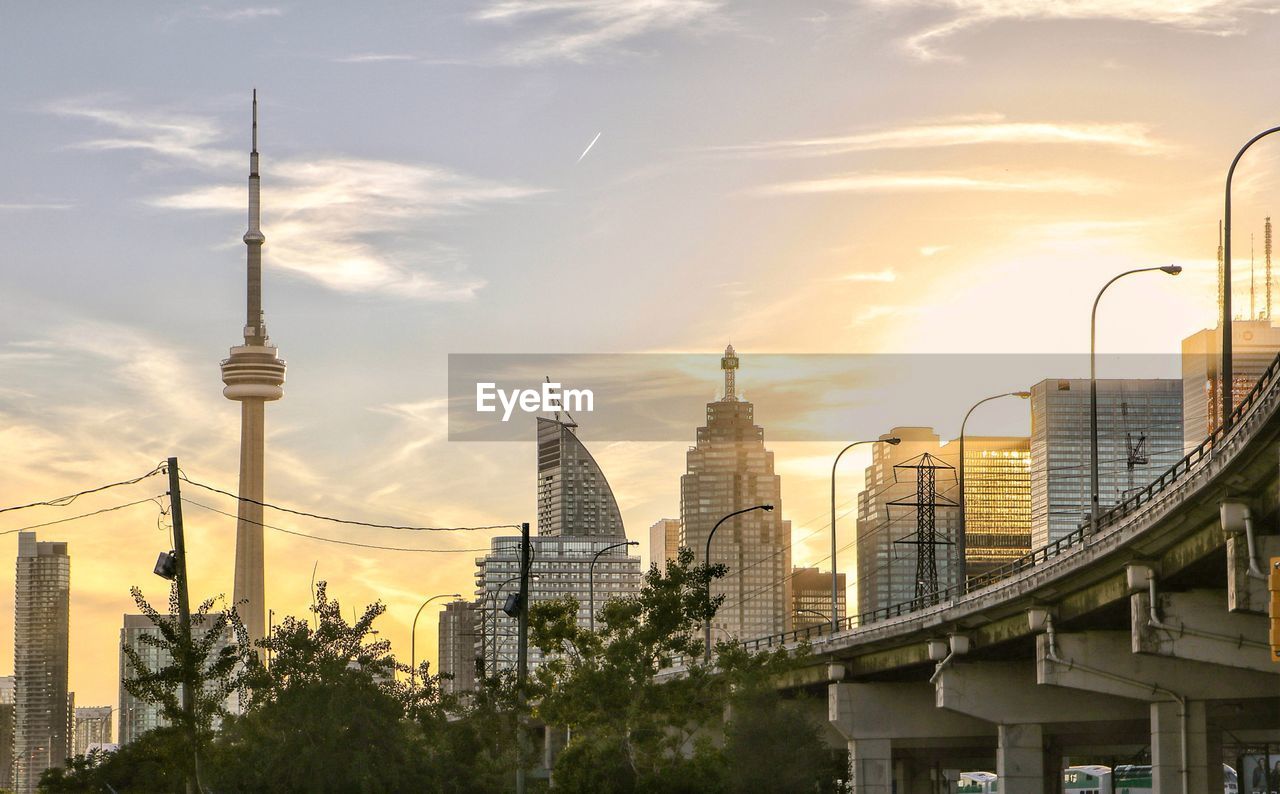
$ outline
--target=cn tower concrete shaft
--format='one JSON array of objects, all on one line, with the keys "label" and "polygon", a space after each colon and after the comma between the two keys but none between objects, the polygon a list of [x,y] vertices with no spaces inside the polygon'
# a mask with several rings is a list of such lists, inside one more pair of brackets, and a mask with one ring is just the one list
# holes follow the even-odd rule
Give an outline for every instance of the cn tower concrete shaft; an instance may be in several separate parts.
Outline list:
[{"label": "cn tower concrete shaft", "polygon": [[265,558],[263,533],[265,402],[282,398],[286,365],[268,339],[261,304],[261,249],[265,240],[260,228],[260,183],[257,146],[257,108],[255,91],[253,107],[253,147],[250,158],[248,229],[243,239],[247,247],[247,322],[244,328],[244,344],[231,348],[229,357],[221,363],[225,397],[240,402],[242,412],[238,518],[233,599],[251,640],[262,639],[266,633],[265,580]]}]

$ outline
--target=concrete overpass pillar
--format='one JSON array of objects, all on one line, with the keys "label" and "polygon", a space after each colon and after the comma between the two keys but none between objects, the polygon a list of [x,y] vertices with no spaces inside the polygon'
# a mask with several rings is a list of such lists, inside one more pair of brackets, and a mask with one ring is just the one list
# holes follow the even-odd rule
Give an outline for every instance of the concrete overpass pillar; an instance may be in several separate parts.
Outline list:
[{"label": "concrete overpass pillar", "polygon": [[1002,794],[1045,794],[1044,743],[1043,727],[1037,724],[1002,724],[998,726],[997,769]]},{"label": "concrete overpass pillar", "polygon": [[893,794],[893,772],[891,739],[857,739],[848,741],[850,759],[851,791],[855,794]]},{"label": "concrete overpass pillar", "polygon": [[[1182,773],[1185,765],[1187,777],[1187,792],[1209,792],[1208,773],[1209,760],[1204,701],[1188,700],[1183,704],[1173,701],[1154,702],[1150,705],[1151,747],[1153,790],[1159,792],[1182,792]],[[1186,761],[1183,754],[1183,715],[1185,709],[1186,719]],[[1217,777],[1222,778],[1220,752],[1216,761]],[[1217,790],[1221,790],[1220,782]]]}]

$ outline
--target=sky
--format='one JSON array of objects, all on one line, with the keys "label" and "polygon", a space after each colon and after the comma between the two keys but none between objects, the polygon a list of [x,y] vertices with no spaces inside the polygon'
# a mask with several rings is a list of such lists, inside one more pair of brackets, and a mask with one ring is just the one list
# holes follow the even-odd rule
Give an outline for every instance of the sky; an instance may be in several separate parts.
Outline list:
[{"label": "sky", "polygon": [[[1098,316],[1100,350],[1173,356],[1182,338],[1216,319],[1215,253],[1225,171],[1239,145],[1276,119],[1280,19],[1269,4],[1239,0],[852,0],[778,3],[717,0],[486,0],[416,3],[5,4],[0,16],[0,374],[0,506],[24,504],[139,475],[174,454],[190,479],[235,490],[239,410],[222,396],[218,364],[242,333],[250,91],[260,92],[266,326],[289,366],[284,399],[267,407],[267,500],[370,522],[456,527],[535,519],[533,430],[525,442],[449,442],[446,418],[449,354],[701,353],[713,360],[730,340],[742,357],[739,390],[752,399],[752,354],[1078,354],[1088,351],[1088,311],[1099,286],[1120,270],[1177,262],[1181,277],[1145,274],[1112,286]],[[407,660],[412,615],[429,595],[471,591],[475,560],[493,532],[420,533],[359,529],[272,513],[269,522],[310,536],[431,551],[375,551],[267,531],[268,602],[277,615],[306,613],[314,573],[347,608],[382,600],[381,632]],[[72,557],[71,684],[80,705],[115,704],[119,629],[134,584],[159,603],[166,590],[150,569],[169,542],[156,502],[38,529],[41,540],[68,540]],[[686,441],[593,440],[589,420],[580,430],[617,493],[627,530],[648,562],[647,526],[679,511],[679,478],[702,406],[693,404]],[[829,462],[844,440],[773,443],[798,564],[826,564]],[[1259,239],[1280,179],[1280,148],[1264,141],[1243,159],[1235,182],[1235,305],[1246,313],[1251,233]],[[235,521],[211,510],[186,508],[193,597],[230,596]],[[0,514],[0,548],[16,554],[15,530],[163,494],[159,477],[64,505]],[[983,387],[936,387],[929,412],[903,405],[899,425],[934,424],[948,438]],[[984,413],[983,432],[1026,432],[1025,403]],[[850,508],[868,458],[863,450],[842,462],[842,509]],[[422,615],[416,649],[434,664],[439,600]],[[13,580],[0,575],[0,638],[12,636]],[[192,488],[187,497],[232,513],[234,501]],[[12,648],[0,640],[0,674],[12,671]],[[756,415],[769,437],[770,404],[757,399]],[[832,402],[820,384],[795,398]],[[708,372],[705,400],[715,399],[715,370]]]}]

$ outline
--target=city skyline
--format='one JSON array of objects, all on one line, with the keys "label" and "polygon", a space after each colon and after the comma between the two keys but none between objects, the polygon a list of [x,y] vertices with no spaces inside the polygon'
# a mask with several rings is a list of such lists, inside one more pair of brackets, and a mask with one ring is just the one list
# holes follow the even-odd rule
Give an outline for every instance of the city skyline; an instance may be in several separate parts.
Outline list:
[{"label": "city skyline", "polygon": [[[271,427],[269,501],[391,523],[467,525],[536,519],[526,447],[451,447],[442,438],[443,355],[456,350],[528,350],[526,305],[568,307],[564,283],[600,296],[580,309],[579,328],[539,327],[538,349],[717,350],[728,339],[750,352],[1085,350],[1088,302],[1105,277],[1128,265],[1175,261],[1189,269],[1172,283],[1118,284],[1099,316],[1106,349],[1174,353],[1188,333],[1213,325],[1213,254],[1224,166],[1246,136],[1273,123],[1262,101],[1277,20],[1228,2],[1180,15],[1139,4],[1079,19],[1014,19],[961,3],[955,31],[927,37],[942,22],[914,3],[885,3],[883,15],[817,5],[803,13],[675,2],[619,26],[572,13],[539,20],[516,12],[448,16],[427,43],[370,23],[341,42],[325,38],[297,8],[217,5],[189,13],[140,8],[60,24],[35,7],[11,12],[3,64],[24,78],[1,88],[10,183],[0,195],[0,227],[11,241],[0,399],[10,469],[0,501],[12,505],[143,472],[171,453],[194,478],[236,490],[238,436],[215,369],[242,298],[244,104],[253,84],[262,89],[274,146],[263,158],[266,277],[275,328],[298,367]],[[149,574],[156,552],[169,548],[150,508],[40,530],[42,537],[68,542],[73,552],[71,685],[83,703],[114,703],[115,677],[88,664],[114,647],[133,583],[162,603],[166,585]],[[427,594],[468,591],[473,556],[355,552],[271,533],[266,602],[280,613],[305,614],[313,565],[347,606],[382,598],[390,607],[384,630],[404,656],[412,612]],[[613,444],[594,450],[616,486],[624,523],[641,528],[677,511],[684,444]],[[796,541],[794,564],[823,564],[822,510],[832,444],[774,445]],[[1050,28],[1086,52],[1084,74],[1052,76],[1048,100],[1033,75],[1013,75],[986,45]],[[233,518],[188,511],[194,597],[231,594]],[[794,99],[783,84],[850,68],[825,33],[861,28],[890,43],[857,56],[857,67],[899,66],[893,85],[822,86],[811,100]],[[1237,182],[1237,306],[1248,289],[1245,238],[1271,210],[1251,199],[1274,186],[1274,152],[1258,148]],[[706,55],[751,52],[767,29],[759,66],[786,79],[759,78],[752,101],[777,110],[768,122],[740,118],[741,91]],[[93,77],[57,66],[53,49],[118,56],[124,26],[136,37],[137,62],[118,59]],[[696,71],[699,86],[728,86],[702,112],[675,98],[672,62]],[[1192,102],[1213,126],[1185,125],[1186,105],[1150,89],[1165,72],[1200,89]],[[146,50],[190,49],[195,78],[184,84],[156,69]],[[412,545],[392,532],[363,533],[279,518],[278,525],[347,540]],[[1214,95],[1198,67],[1235,68],[1244,102]],[[685,324],[611,322],[646,306],[692,318]],[[585,73],[595,66],[634,82],[628,97],[612,96]],[[687,266],[679,286],[639,277],[653,261]],[[454,114],[435,111],[457,102],[444,80],[466,82],[476,98]],[[447,47],[448,31],[462,31],[480,55],[470,59]],[[905,97],[868,117],[863,107],[887,89]],[[12,620],[12,587],[0,587],[0,635]],[[419,627],[419,658],[436,658],[430,621]],[[841,483],[849,499],[858,491],[865,451]],[[468,550],[487,541],[450,536],[437,545]],[[1038,321],[1009,335],[1025,301]],[[531,130],[526,147],[506,151],[516,126]],[[69,515],[50,508],[5,530]],[[1047,303],[1041,282],[1070,267]],[[1050,67],[1067,62],[1065,47],[1039,53]],[[55,30],[60,47],[46,49],[33,30]],[[585,230],[579,239],[537,232],[541,227]],[[1000,86],[1007,102],[959,82]],[[496,245],[503,238],[529,242],[519,255]],[[650,119],[689,118],[677,133]],[[1146,97],[1115,109],[1113,97]],[[235,513],[234,501],[205,502]]]}]

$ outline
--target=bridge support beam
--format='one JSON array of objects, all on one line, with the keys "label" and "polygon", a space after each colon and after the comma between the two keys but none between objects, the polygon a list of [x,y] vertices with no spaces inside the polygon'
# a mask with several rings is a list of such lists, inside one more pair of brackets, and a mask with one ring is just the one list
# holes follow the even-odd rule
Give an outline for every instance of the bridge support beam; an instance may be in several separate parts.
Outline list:
[{"label": "bridge support beam", "polygon": [[[1228,608],[1233,612],[1243,612],[1264,615],[1268,614],[1269,595],[1266,581],[1249,575],[1249,559],[1246,536],[1237,533],[1229,536],[1226,541],[1228,582]],[[1280,535],[1256,535],[1256,556],[1264,568],[1269,557],[1280,556]]]},{"label": "bridge support beam", "polygon": [[1038,724],[1000,724],[998,728],[997,769],[1001,792],[1005,794],[1045,794],[1056,789],[1047,785],[1044,753],[1045,749],[1043,727]]},{"label": "bridge support beam", "polygon": [[993,727],[981,720],[935,708],[932,686],[926,683],[835,683],[828,686],[828,717],[831,724],[848,742],[853,794],[891,794],[896,776],[903,779],[898,791],[909,791],[907,781],[918,777],[919,770],[910,769],[905,761],[895,766],[893,752],[895,743],[909,744],[913,741],[981,738],[986,739],[994,732]]},{"label": "bridge support beam", "polygon": [[1191,592],[1157,594],[1157,608],[1153,616],[1149,592],[1139,592],[1131,595],[1132,651],[1270,673],[1275,671],[1266,642],[1269,625],[1265,617],[1229,611],[1226,592],[1209,590],[1196,590]]},{"label": "bridge support beam", "polygon": [[[1150,704],[1151,748],[1153,791],[1166,792],[1206,792],[1222,790],[1222,765],[1220,741],[1210,742],[1205,717],[1205,705],[1203,701],[1188,700],[1183,702],[1158,702]],[[1216,789],[1210,782],[1210,770],[1216,771]],[[1217,755],[1209,754],[1211,744],[1217,746]],[[1181,783],[1185,768],[1186,787]],[[1182,754],[1185,741],[1186,755]],[[1185,740],[1184,733],[1184,711],[1185,715]]]},{"label": "bridge support beam", "polygon": [[944,669],[935,682],[936,706],[998,724],[1038,724],[1133,720],[1145,720],[1148,716],[1145,704],[1140,701],[1038,683],[1034,661],[992,662],[956,663]]}]

